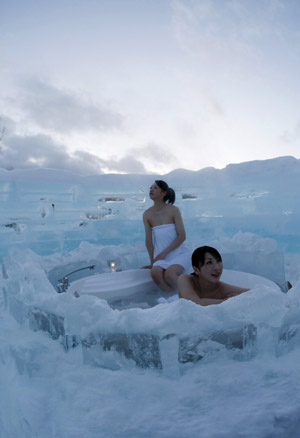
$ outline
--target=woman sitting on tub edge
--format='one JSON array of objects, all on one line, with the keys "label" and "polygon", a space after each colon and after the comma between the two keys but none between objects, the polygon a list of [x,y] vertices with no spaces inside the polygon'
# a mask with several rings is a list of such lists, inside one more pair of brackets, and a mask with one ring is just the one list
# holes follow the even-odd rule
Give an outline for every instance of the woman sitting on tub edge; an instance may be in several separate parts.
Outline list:
[{"label": "woman sitting on tub edge", "polygon": [[189,265],[190,257],[190,252],[183,242],[185,241],[186,235],[180,211],[177,207],[173,205],[175,201],[175,192],[165,181],[157,180],[150,186],[149,197],[155,204],[146,210],[143,215],[143,219],[145,230],[145,243],[150,259],[150,265],[143,267],[151,269],[151,275],[154,282],[163,290],[169,292],[176,291],[178,277],[182,274]]}]

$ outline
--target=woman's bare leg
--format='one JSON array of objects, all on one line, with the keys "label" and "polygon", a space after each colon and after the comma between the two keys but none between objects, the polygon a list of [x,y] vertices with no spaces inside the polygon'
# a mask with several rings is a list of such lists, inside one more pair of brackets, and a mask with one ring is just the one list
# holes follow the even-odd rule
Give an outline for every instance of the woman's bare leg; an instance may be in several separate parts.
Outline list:
[{"label": "woman's bare leg", "polygon": [[166,270],[158,266],[155,266],[150,270],[153,281],[158,285],[158,287],[165,291],[170,292],[177,291],[177,281],[179,276],[184,272],[184,268],[181,265],[175,264],[166,269]]},{"label": "woman's bare leg", "polygon": [[150,272],[153,280],[157,285],[159,288],[165,291],[170,292],[173,290],[170,286],[164,279],[165,270],[162,268],[158,266],[153,266]]},{"label": "woman's bare leg", "polygon": [[171,291],[177,291],[177,281],[179,276],[183,273],[184,273],[184,267],[178,264],[174,264],[165,270],[163,277],[165,282],[169,287]]}]

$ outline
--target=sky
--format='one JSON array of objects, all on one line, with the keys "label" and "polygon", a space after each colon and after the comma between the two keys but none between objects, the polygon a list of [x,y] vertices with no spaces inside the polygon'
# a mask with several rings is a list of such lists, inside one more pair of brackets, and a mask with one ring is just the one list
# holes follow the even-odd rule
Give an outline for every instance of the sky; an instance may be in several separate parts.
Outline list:
[{"label": "sky", "polygon": [[300,3],[296,0],[54,0],[0,0],[1,10],[0,45],[0,167],[7,169],[41,167],[64,169],[85,175],[105,173],[167,173],[178,168],[197,170],[208,167],[224,168],[227,164],[290,155],[300,158]]}]

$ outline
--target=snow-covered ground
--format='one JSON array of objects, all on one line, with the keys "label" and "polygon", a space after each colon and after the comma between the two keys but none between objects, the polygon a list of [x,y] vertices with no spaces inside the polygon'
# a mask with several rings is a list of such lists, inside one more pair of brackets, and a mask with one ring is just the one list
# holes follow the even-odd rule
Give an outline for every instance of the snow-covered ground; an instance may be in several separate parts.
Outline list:
[{"label": "snow-covered ground", "polygon": [[[245,163],[217,171],[210,169],[194,173],[179,171],[164,177],[176,190],[177,204],[182,211],[190,247],[212,243],[224,254],[225,267],[260,273],[282,284],[284,276],[295,286],[286,294],[274,288],[257,288],[217,306],[202,307],[183,300],[158,304],[154,307],[111,308],[107,303],[92,297],[75,298],[68,294],[57,294],[55,288],[58,279],[74,269],[96,263],[95,272],[108,271],[108,260],[114,260],[121,269],[137,268],[147,262],[141,217],[143,210],[148,207],[147,188],[154,176],[105,175],[86,179],[68,174],[57,174],[52,171],[34,172],[0,172],[1,201],[0,230],[2,241],[3,272],[1,276],[0,317],[0,437],[91,438],[194,437],[273,438],[300,437],[300,368],[300,293],[299,190],[300,172],[298,159],[285,158],[264,162]],[[31,319],[35,311],[49,319],[52,314],[63,319],[64,335],[76,335],[86,340],[94,334],[127,335],[140,334],[160,339],[161,354],[165,355],[162,366],[144,367],[114,349],[102,351],[99,343],[85,348],[80,343],[73,348],[63,348],[63,335],[51,337],[47,331],[35,331]],[[220,343],[211,334],[247,328],[251,328],[253,335],[242,349]],[[178,340],[183,336],[189,339],[202,338],[196,350],[201,360],[186,362],[177,360]],[[56,330],[58,319],[51,323]]]}]

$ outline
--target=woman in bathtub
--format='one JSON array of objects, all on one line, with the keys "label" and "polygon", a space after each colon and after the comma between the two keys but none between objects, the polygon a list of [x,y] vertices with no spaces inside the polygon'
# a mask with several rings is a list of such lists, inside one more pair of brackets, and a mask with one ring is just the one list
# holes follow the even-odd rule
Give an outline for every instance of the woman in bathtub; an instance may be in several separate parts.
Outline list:
[{"label": "woman in bathtub", "polygon": [[223,265],[221,255],[215,248],[208,246],[203,246],[196,249],[192,255],[192,264],[194,271],[192,274],[186,275],[188,274],[181,275],[178,281],[178,296],[202,305],[206,306],[214,304],[218,304],[226,300],[249,290],[249,289],[236,286],[225,283],[220,280],[223,270]]},{"label": "woman in bathtub", "polygon": [[167,183],[161,180],[157,180],[151,185],[149,194],[150,198],[155,204],[143,213],[143,220],[145,228],[145,239],[146,247],[150,257],[150,265],[144,267],[151,269],[151,275],[153,280],[162,290],[171,292],[177,290],[177,279],[185,270],[189,266],[190,256],[190,252],[184,243],[186,236],[180,210],[172,204],[175,202],[175,191],[169,187]]}]

